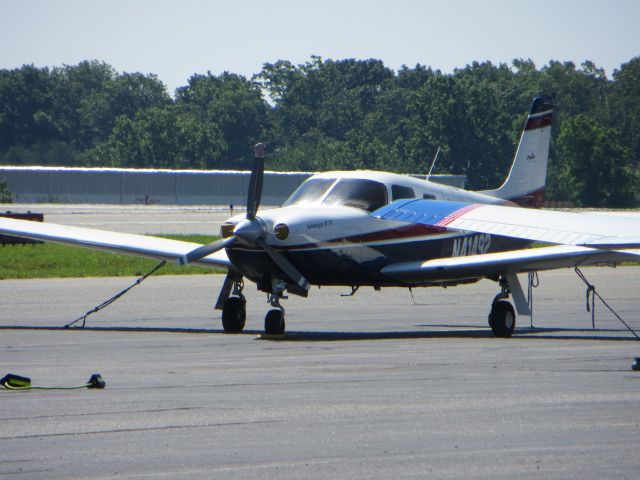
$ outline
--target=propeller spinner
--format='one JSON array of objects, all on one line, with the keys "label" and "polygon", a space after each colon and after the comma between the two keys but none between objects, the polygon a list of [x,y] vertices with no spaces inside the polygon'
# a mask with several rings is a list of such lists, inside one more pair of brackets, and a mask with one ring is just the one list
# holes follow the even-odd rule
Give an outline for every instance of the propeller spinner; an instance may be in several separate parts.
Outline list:
[{"label": "propeller spinner", "polygon": [[265,238],[267,233],[265,224],[256,214],[260,204],[264,177],[264,164],[265,146],[261,142],[254,146],[254,163],[252,167],[247,200],[247,208],[246,217],[235,226],[231,236],[215,241],[192,250],[178,259],[178,264],[183,265],[194,262],[206,256],[237,243],[259,247],[266,252],[276,265],[301,288],[308,290],[310,285],[304,276],[279,252],[266,242]]}]

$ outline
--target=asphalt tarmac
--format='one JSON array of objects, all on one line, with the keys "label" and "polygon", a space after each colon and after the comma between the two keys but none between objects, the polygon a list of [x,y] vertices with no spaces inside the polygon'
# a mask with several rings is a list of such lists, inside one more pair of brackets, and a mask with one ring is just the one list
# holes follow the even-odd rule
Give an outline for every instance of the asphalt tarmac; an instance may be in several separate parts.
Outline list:
[{"label": "asphalt tarmac", "polygon": [[[3,211],[8,210],[21,213],[29,211],[43,213],[45,222],[82,227],[116,231],[125,233],[146,234],[197,234],[218,235],[220,231],[220,224],[230,217],[232,212],[228,206],[210,206],[206,205],[182,206],[158,205],[105,205],[83,204],[12,204],[4,206]],[[244,208],[235,207],[233,213],[244,212]]]},{"label": "asphalt tarmac", "polygon": [[[221,334],[219,313],[212,310],[222,276],[152,277],[105,310],[89,317],[85,329],[63,329],[64,325],[131,283],[133,278],[0,281],[0,375],[10,372],[30,377],[34,385],[72,385],[84,382],[99,371],[107,383],[105,390],[66,390],[0,391],[0,478],[211,478],[222,479],[277,478],[293,479],[338,478],[637,479],[640,468],[640,372],[631,371],[632,358],[640,356],[640,342],[600,304],[596,304],[596,330],[591,329],[591,314],[585,310],[585,287],[571,270],[540,273],[541,286],[534,291],[534,328],[522,317],[512,339],[493,339],[486,324],[489,304],[497,289],[491,281],[448,289],[419,289],[412,296],[404,289],[360,290],[354,297],[340,298],[347,289],[313,289],[308,299],[287,299],[287,334],[280,340],[260,339],[267,298],[247,284],[248,318],[246,334]],[[639,267],[584,269],[597,290],[636,331],[640,331]]]},{"label": "asphalt tarmac", "polygon": [[[145,234],[196,234],[219,235],[220,225],[233,214],[245,212],[244,207],[236,205],[232,212],[227,205],[204,205],[182,206],[160,205],[106,205],[84,204],[6,204],[2,211],[25,212],[29,211],[43,213],[45,222],[89,228],[95,228],[126,233]],[[616,215],[640,218],[640,211],[626,210],[614,212]],[[613,213],[600,210],[579,210],[591,214],[608,214]],[[270,208],[264,205],[260,208]]]}]

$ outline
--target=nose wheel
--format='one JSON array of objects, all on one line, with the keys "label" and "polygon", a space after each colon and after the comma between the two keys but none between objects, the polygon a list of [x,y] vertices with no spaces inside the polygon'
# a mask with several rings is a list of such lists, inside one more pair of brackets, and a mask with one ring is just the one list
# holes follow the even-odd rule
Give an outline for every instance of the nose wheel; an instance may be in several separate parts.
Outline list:
[{"label": "nose wheel", "polygon": [[285,326],[284,311],[279,309],[271,309],[267,314],[265,318],[265,327],[264,325],[266,335],[283,335],[285,331]]},{"label": "nose wheel", "polygon": [[286,287],[286,283],[282,279],[272,278],[271,285],[272,292],[268,296],[268,301],[273,308],[271,311],[270,309],[265,317],[265,335],[283,335],[285,331],[285,313],[284,309],[280,303],[280,299],[288,298],[283,295],[283,293]]}]

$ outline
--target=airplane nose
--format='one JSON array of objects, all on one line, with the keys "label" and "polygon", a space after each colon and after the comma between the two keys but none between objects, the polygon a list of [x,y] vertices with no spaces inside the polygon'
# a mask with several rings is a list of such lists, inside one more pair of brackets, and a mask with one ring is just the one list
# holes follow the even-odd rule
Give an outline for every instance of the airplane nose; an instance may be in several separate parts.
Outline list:
[{"label": "airplane nose", "polygon": [[257,217],[250,219],[244,218],[234,227],[233,233],[240,241],[248,245],[255,245],[257,239],[263,237],[266,231],[266,229],[262,221]]}]

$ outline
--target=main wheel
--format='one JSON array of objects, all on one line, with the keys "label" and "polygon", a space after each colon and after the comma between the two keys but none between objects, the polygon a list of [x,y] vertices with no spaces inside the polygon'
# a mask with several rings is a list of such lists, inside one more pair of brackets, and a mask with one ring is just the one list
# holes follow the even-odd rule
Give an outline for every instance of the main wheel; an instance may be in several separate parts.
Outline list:
[{"label": "main wheel", "polygon": [[507,338],[511,336],[514,330],[516,321],[516,316],[513,308],[510,302],[501,299],[500,301],[494,302],[489,317],[489,324],[495,336],[498,337]]},{"label": "main wheel", "polygon": [[280,335],[284,334],[285,328],[284,312],[278,309],[271,309],[267,314],[265,318],[265,333],[268,335]]},{"label": "main wheel", "polygon": [[222,323],[224,331],[228,333],[238,333],[242,331],[245,325],[246,317],[246,303],[241,297],[229,297],[224,304],[222,314]]}]

